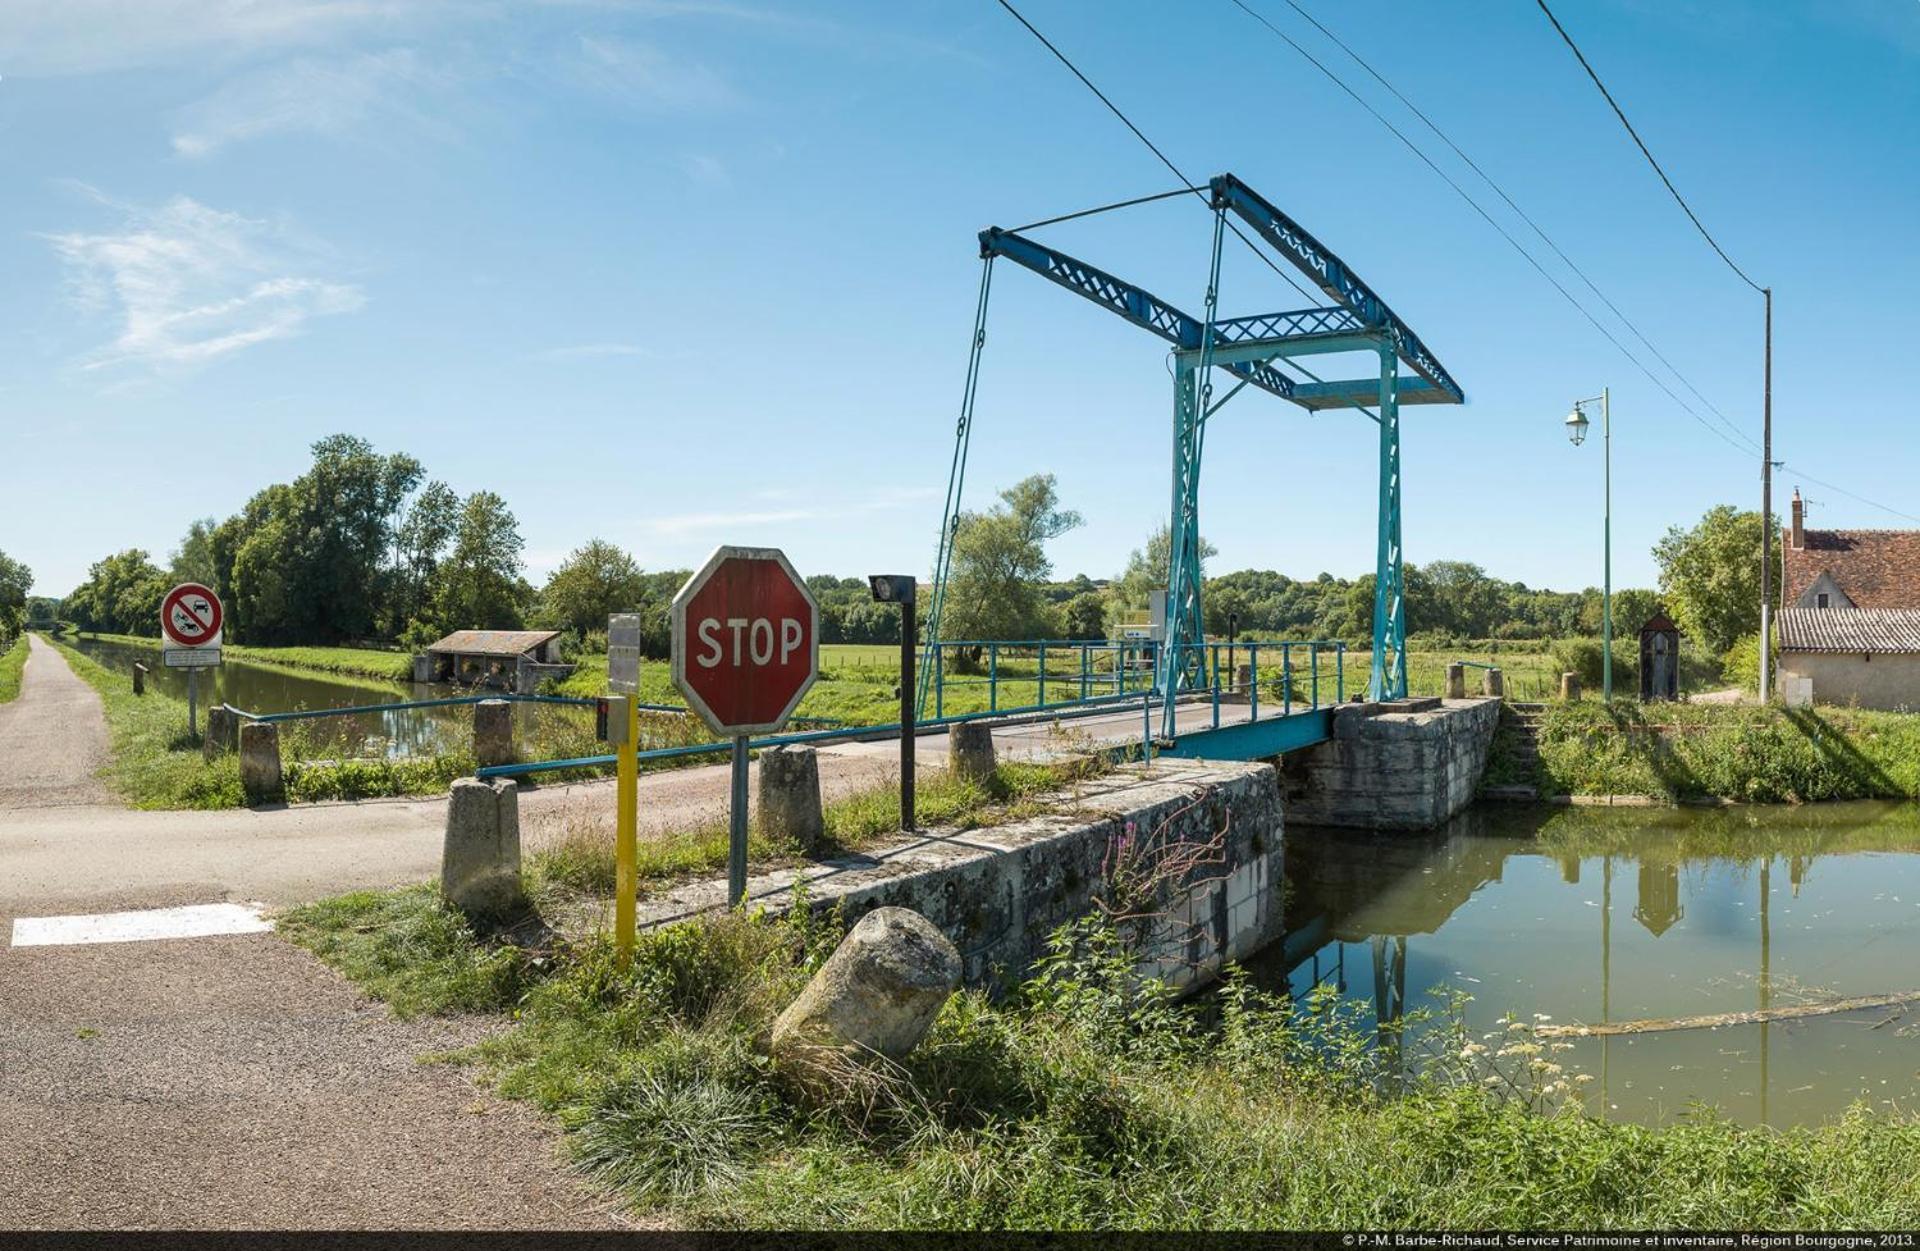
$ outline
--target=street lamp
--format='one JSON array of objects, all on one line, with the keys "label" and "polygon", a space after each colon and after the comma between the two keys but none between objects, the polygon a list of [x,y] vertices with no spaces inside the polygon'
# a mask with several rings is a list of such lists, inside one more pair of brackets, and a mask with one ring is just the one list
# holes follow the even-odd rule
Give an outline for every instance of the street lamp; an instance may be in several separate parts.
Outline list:
[{"label": "street lamp", "polygon": [[1610,454],[1610,389],[1604,388],[1601,396],[1576,401],[1564,424],[1571,443],[1577,447],[1584,442],[1590,423],[1584,411],[1587,405],[1599,404],[1602,415],[1603,448],[1603,698],[1610,702],[1612,695],[1612,641],[1610,545],[1611,512],[1610,503],[1611,481]]}]

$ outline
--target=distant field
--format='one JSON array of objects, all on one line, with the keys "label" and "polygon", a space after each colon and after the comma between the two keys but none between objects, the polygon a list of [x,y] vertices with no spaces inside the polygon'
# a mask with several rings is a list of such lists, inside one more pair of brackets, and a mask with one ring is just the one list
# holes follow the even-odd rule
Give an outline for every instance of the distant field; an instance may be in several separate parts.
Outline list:
[{"label": "distant field", "polygon": [[[363,676],[404,683],[411,679],[411,655],[403,651],[320,646],[264,647],[226,645],[222,650],[233,659],[283,665],[294,668],[332,674]],[[155,637],[83,632],[79,637],[154,648],[161,647],[161,640]]]}]

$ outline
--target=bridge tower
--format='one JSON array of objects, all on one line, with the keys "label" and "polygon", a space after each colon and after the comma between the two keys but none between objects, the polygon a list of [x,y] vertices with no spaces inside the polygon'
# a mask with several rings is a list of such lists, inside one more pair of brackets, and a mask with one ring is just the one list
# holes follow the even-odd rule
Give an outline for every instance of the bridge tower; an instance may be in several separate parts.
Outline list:
[{"label": "bridge tower", "polygon": [[[1162,696],[1161,738],[1173,738],[1177,695],[1206,685],[1199,518],[1199,494],[1207,422],[1248,385],[1312,411],[1353,408],[1378,425],[1377,541],[1369,698],[1396,698],[1406,695],[1400,410],[1404,404],[1463,404],[1463,390],[1400,317],[1331,250],[1230,172],[1213,178],[1204,192],[1213,218],[1211,259],[1203,316],[1195,318],[1145,290],[1019,232],[990,227],[979,236],[983,269],[975,331],[935,567],[928,636],[936,641],[970,437],[993,261],[1003,256],[1173,344],[1174,372],[1167,634],[1154,684]],[[1218,311],[1223,238],[1230,213],[1331,301],[1324,306],[1222,319]],[[1325,380],[1302,363],[1301,357],[1363,354],[1369,372],[1347,380]],[[1225,395],[1213,398],[1216,370],[1233,380]]]}]

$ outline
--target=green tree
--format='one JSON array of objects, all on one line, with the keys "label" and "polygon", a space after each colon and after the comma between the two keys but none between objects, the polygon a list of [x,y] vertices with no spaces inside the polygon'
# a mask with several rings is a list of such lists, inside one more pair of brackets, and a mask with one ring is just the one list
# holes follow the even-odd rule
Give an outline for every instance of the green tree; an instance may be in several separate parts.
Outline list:
[{"label": "green tree", "polygon": [[[1151,534],[1144,548],[1131,552],[1124,570],[1111,586],[1109,591],[1116,613],[1138,615],[1148,612],[1153,592],[1167,588],[1170,574],[1171,550],[1170,526],[1161,523]],[[1217,549],[1202,536],[1198,544],[1201,563],[1200,577],[1204,580],[1205,563],[1217,554]],[[1203,590],[1202,600],[1204,612],[1205,596]]]},{"label": "green tree", "polygon": [[502,498],[491,491],[478,491],[467,498],[461,510],[452,553],[439,568],[435,612],[441,629],[519,629],[532,594],[521,575],[523,542],[515,519]]},{"label": "green tree", "polygon": [[1107,606],[1105,597],[1096,591],[1083,591],[1068,599],[1062,607],[1061,612],[1065,636],[1071,639],[1098,640],[1107,638],[1106,614]]},{"label": "green tree", "polygon": [[156,636],[159,632],[159,608],[169,584],[165,574],[152,563],[144,549],[128,549],[92,564],[87,580],[64,599],[67,615],[83,630]]},{"label": "green tree", "polygon": [[1052,571],[1045,544],[1082,524],[1079,513],[1060,508],[1054,475],[1032,475],[1001,493],[1001,502],[983,513],[963,513],[957,521],[943,635],[957,639],[1015,639],[1041,637],[1056,631],[1041,590]]},{"label": "green tree", "polygon": [[610,614],[642,611],[648,589],[643,572],[629,554],[613,544],[596,538],[573,551],[551,575],[541,593],[541,614],[549,624],[573,630],[582,637],[594,630],[605,631]]},{"label": "green tree", "polygon": [[211,517],[192,521],[187,532],[170,558],[169,577],[177,584],[181,582],[196,582],[219,591],[218,567],[215,559],[213,538],[218,526]]},{"label": "green tree", "polygon": [[457,531],[462,503],[456,493],[442,481],[431,481],[414,497],[395,531],[395,585],[386,611],[390,631],[397,634],[428,612],[439,562]]},{"label": "green tree", "polygon": [[[1677,625],[1699,645],[1715,656],[1725,652],[1739,637],[1758,634],[1763,530],[1760,514],[1723,504],[1710,509],[1692,529],[1670,528],[1652,551],[1660,566],[1660,591]],[[1772,586],[1780,586],[1779,547],[1775,544]]]},{"label": "green tree", "polygon": [[0,639],[11,640],[20,629],[25,619],[28,594],[33,584],[33,575],[27,566],[0,552]]}]

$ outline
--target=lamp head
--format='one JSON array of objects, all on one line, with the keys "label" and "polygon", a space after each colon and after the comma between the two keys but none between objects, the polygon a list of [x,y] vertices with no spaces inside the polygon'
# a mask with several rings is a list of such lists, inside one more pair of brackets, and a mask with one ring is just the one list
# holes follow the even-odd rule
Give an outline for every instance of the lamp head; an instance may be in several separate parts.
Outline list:
[{"label": "lamp head", "polygon": [[1569,439],[1575,447],[1582,444],[1589,428],[1590,422],[1580,407],[1576,405],[1564,422]]}]

